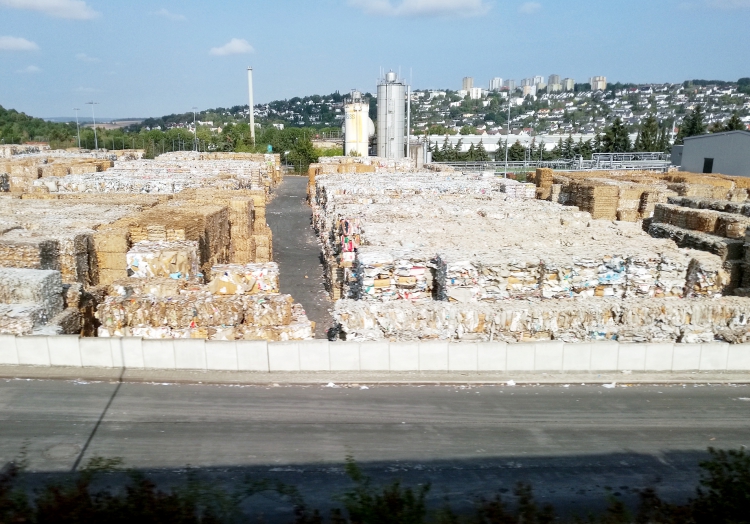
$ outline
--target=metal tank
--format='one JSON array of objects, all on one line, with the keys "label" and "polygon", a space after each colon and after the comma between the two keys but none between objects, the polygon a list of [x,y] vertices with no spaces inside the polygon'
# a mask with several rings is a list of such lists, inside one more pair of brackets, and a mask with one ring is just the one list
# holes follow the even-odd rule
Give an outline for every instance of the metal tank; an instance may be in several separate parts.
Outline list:
[{"label": "metal tank", "polygon": [[369,156],[369,138],[375,134],[374,124],[369,117],[369,103],[362,99],[361,93],[357,91],[352,91],[349,103],[345,105],[345,120],[344,124],[345,144],[344,152],[347,156],[352,155],[364,157]]},{"label": "metal tank", "polygon": [[377,151],[379,157],[394,159],[400,159],[405,157],[406,96],[406,85],[397,77],[396,72],[388,72],[377,88],[377,140],[378,144]]}]

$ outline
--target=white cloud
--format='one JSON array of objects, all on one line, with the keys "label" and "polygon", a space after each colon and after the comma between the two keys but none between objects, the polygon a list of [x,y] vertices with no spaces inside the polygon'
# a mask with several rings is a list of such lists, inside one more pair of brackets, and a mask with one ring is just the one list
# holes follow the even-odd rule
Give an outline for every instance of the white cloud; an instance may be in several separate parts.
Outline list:
[{"label": "white cloud", "polygon": [[219,47],[215,47],[210,50],[210,55],[223,56],[239,54],[246,54],[253,53],[254,49],[246,40],[242,39],[233,38],[226,44]]},{"label": "white cloud", "polygon": [[37,44],[24,38],[8,36],[0,36],[0,51],[29,51],[38,50],[39,48]]},{"label": "white cloud", "polygon": [[365,13],[386,16],[418,17],[423,16],[451,16],[470,17],[486,14],[491,7],[486,0],[396,0],[395,4],[390,0],[349,0],[350,5],[362,9]]},{"label": "white cloud", "polygon": [[76,59],[83,62],[86,62],[93,63],[102,61],[98,58],[89,56],[87,54],[83,53],[80,53],[76,54]]},{"label": "white cloud", "polygon": [[25,68],[17,71],[17,73],[26,74],[33,74],[41,72],[41,70],[38,66],[30,65]]},{"label": "white cloud", "polygon": [[519,12],[525,14],[534,14],[540,11],[542,7],[540,3],[531,1],[530,2],[526,2],[519,6]]},{"label": "white cloud", "polygon": [[750,0],[706,0],[707,6],[720,9],[741,9],[750,8]]},{"label": "white cloud", "polygon": [[96,18],[99,14],[87,5],[85,1],[81,0],[0,0],[0,6],[17,9],[37,11],[54,17],[71,19],[86,20]]},{"label": "white cloud", "polygon": [[175,21],[184,21],[188,19],[183,15],[171,12],[164,8],[161,9],[150,13],[150,14],[163,17]]}]

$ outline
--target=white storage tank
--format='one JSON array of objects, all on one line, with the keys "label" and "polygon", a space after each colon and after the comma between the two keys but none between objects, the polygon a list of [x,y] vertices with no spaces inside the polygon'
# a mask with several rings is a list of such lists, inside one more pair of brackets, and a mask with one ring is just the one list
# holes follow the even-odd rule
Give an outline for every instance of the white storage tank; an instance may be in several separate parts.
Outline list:
[{"label": "white storage tank", "polygon": [[344,124],[345,142],[344,152],[347,157],[351,155],[365,157],[369,156],[369,138],[375,135],[375,131],[374,124],[369,116],[369,102],[362,99],[361,93],[357,91],[353,91],[351,95],[350,102],[345,105],[345,120]]},{"label": "white storage tank", "polygon": [[398,79],[396,73],[391,71],[385,77],[378,86],[377,93],[377,130],[378,156],[393,159],[400,159],[405,157],[406,96],[406,86],[404,82]]}]

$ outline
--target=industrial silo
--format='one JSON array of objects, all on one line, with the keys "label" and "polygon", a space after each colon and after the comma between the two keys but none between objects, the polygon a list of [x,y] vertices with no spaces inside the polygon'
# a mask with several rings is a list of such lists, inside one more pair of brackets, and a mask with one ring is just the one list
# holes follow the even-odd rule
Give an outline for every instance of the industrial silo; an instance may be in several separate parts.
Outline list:
[{"label": "industrial silo", "polygon": [[369,116],[369,102],[363,100],[361,93],[357,91],[352,91],[349,103],[345,104],[345,121],[344,125],[345,141],[345,147],[344,152],[347,156],[351,155],[364,157],[369,156],[369,138],[375,134],[374,124]]},{"label": "industrial silo", "polygon": [[377,127],[378,157],[397,159],[405,157],[405,129],[406,123],[405,119],[406,107],[406,84],[399,79],[395,73],[391,71],[384,76],[377,88]]}]

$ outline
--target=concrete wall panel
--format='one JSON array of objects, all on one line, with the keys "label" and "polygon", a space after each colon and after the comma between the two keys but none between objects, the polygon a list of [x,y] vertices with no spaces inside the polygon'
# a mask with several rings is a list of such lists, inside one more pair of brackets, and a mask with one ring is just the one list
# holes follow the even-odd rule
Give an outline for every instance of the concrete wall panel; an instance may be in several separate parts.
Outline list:
[{"label": "concrete wall panel", "polygon": [[717,370],[727,370],[727,361],[729,350],[729,343],[713,342],[711,343],[705,343],[701,344],[701,356],[699,369],[702,371]]},{"label": "concrete wall panel", "polygon": [[551,341],[547,342],[539,342],[535,343],[535,354],[534,371],[554,371],[558,372],[563,369],[564,353],[564,343],[560,341]]},{"label": "concrete wall panel", "polygon": [[16,337],[12,335],[4,335],[0,334],[0,365],[16,365],[19,363],[18,359],[18,355],[16,347]]},{"label": "concrete wall panel", "polygon": [[645,370],[646,362],[646,344],[620,344],[619,349],[617,370],[622,370],[641,371]]},{"label": "concrete wall panel", "polygon": [[238,370],[238,364],[237,349],[235,341],[205,341],[206,368],[209,370],[224,371],[234,371]]},{"label": "concrete wall panel", "polygon": [[535,344],[511,344],[507,346],[507,371],[515,371],[534,370],[535,356]]},{"label": "concrete wall panel", "polygon": [[673,349],[673,356],[672,371],[682,371],[697,370],[700,368],[701,348],[701,344],[674,344]]},{"label": "concrete wall panel", "polygon": [[44,336],[25,336],[16,338],[16,346],[18,354],[18,363],[21,365],[28,365],[51,366],[47,341],[48,337]]},{"label": "concrete wall panel", "polygon": [[448,344],[448,367],[450,371],[478,371],[478,344],[465,343],[459,344]]},{"label": "concrete wall panel", "polygon": [[80,338],[77,342],[79,349],[82,367],[94,367],[113,368],[114,366],[111,347],[113,342],[119,344],[120,339],[104,338]]},{"label": "concrete wall panel", "polygon": [[123,337],[120,345],[111,344],[113,360],[115,367],[122,367],[123,365],[127,368],[146,368],[143,349],[143,339],[136,337]]},{"label": "concrete wall panel", "polygon": [[750,370],[750,344],[739,344],[735,345],[730,345],[728,351],[727,370],[736,371],[746,371]]},{"label": "concrete wall panel", "polygon": [[508,367],[508,344],[504,342],[486,342],[477,344],[477,351],[478,371],[483,372],[505,371]]},{"label": "concrete wall panel", "polygon": [[268,349],[268,343],[265,341],[242,341],[236,341],[238,365],[239,371],[250,371],[269,372]]},{"label": "concrete wall panel", "polygon": [[391,342],[389,345],[390,371],[419,371],[419,343],[415,342]]},{"label": "concrete wall panel", "polygon": [[563,371],[589,371],[591,366],[591,356],[597,343],[565,343],[563,349]]},{"label": "concrete wall panel", "polygon": [[182,369],[203,370],[207,369],[205,342],[207,342],[203,339],[184,339],[174,344],[175,364],[176,369]]},{"label": "concrete wall panel", "polygon": [[325,340],[307,340],[298,342],[300,369],[302,371],[330,371],[329,341]]},{"label": "concrete wall panel", "polygon": [[650,343],[646,345],[645,370],[654,371],[672,371],[675,343]]},{"label": "concrete wall panel", "polygon": [[360,369],[363,371],[386,371],[390,370],[390,351],[388,342],[364,342],[359,344]]},{"label": "concrete wall panel", "polygon": [[336,342],[329,344],[330,367],[331,371],[360,371],[360,343],[356,342]]},{"label": "concrete wall panel", "polygon": [[300,361],[299,350],[297,342],[278,342],[268,345],[269,369],[271,372],[280,371],[300,371]]},{"label": "concrete wall panel", "polygon": [[175,369],[175,364],[174,341],[171,339],[142,339],[142,350],[144,367],[148,369]]},{"label": "concrete wall panel", "polygon": [[79,335],[60,335],[48,338],[48,347],[50,358],[51,366],[82,367],[82,362],[79,344]]},{"label": "concrete wall panel", "polygon": [[620,344],[614,341],[599,341],[591,344],[591,358],[590,371],[597,371],[614,370],[618,369],[618,355]]},{"label": "concrete wall panel", "polygon": [[449,369],[449,365],[448,342],[432,341],[428,342],[419,342],[419,371],[445,371]]}]

